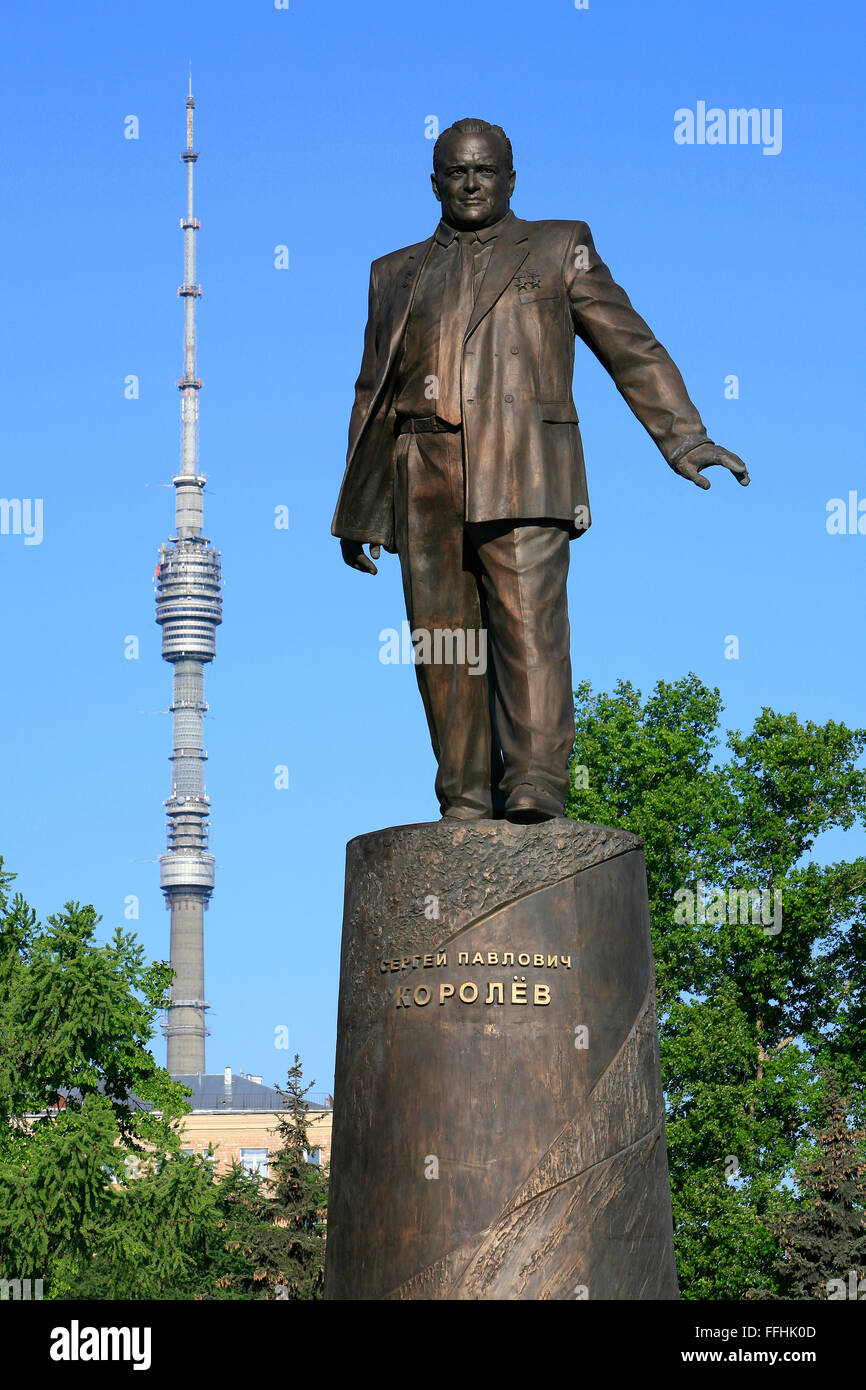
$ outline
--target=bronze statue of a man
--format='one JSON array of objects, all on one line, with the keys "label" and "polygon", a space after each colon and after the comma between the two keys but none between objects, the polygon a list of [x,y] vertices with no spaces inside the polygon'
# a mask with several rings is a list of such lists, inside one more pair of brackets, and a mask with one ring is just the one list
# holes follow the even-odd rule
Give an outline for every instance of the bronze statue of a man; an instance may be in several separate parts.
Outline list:
[{"label": "bronze statue of a man", "polygon": [[[711,442],[675,364],[600,260],[586,222],[519,219],[509,208],[515,181],[510,142],[501,127],[466,118],[445,129],[434,146],[432,186],[443,216],[430,239],[377,259],[371,267],[368,321],[350,425],[347,465],[332,527],[347,565],[374,575],[381,547],[399,554],[418,679],[438,766],[436,789],[443,817],[532,822],[563,814],[574,729],[566,586],[570,542],[591,524],[582,446],[571,388],[576,334],[596,355],[673,470],[701,488],[709,488],[703,469],[722,464],[745,486],[750,481],[744,461]],[[487,663],[465,660],[470,633]]]}]

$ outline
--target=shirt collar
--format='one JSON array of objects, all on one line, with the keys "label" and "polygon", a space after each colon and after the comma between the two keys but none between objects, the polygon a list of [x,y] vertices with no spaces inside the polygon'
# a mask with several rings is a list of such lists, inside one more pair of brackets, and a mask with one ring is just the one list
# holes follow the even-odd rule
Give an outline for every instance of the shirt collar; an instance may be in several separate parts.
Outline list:
[{"label": "shirt collar", "polygon": [[[509,209],[505,216],[495,223],[483,228],[475,229],[475,234],[481,242],[490,241],[502,232],[514,218],[514,212]],[[458,231],[441,219],[433,235],[435,239],[440,245],[447,246],[458,236]]]}]

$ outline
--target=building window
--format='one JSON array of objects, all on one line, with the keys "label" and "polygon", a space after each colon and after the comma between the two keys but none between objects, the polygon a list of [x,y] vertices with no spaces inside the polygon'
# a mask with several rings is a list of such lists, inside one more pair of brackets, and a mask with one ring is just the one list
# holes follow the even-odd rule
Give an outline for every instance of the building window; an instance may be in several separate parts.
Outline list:
[{"label": "building window", "polygon": [[322,1152],[321,1147],[316,1147],[308,1151],[304,1151],[304,1156],[307,1162],[316,1167],[320,1167],[322,1163]]},{"label": "building window", "polygon": [[250,1175],[268,1178],[268,1149],[240,1149],[240,1160],[243,1170]]}]

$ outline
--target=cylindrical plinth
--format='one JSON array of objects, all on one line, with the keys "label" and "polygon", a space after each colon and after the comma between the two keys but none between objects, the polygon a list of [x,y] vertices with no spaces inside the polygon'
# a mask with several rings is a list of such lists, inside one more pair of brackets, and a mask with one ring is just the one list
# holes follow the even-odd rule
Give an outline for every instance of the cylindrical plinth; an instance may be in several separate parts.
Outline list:
[{"label": "cylindrical plinth", "polygon": [[677,1299],[644,857],[639,838],[622,831],[560,819],[532,826],[454,820],[393,828],[358,837],[348,845],[327,1244],[327,1299]]}]

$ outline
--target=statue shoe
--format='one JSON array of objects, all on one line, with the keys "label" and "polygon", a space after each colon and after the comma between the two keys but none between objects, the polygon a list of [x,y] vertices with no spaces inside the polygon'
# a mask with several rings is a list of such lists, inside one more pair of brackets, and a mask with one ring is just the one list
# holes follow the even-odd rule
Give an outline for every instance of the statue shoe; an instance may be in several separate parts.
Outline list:
[{"label": "statue shoe", "polygon": [[527,784],[522,784],[515,788],[509,796],[505,808],[505,818],[511,822],[522,824],[531,824],[562,816],[564,812],[563,801],[552,793]]}]

